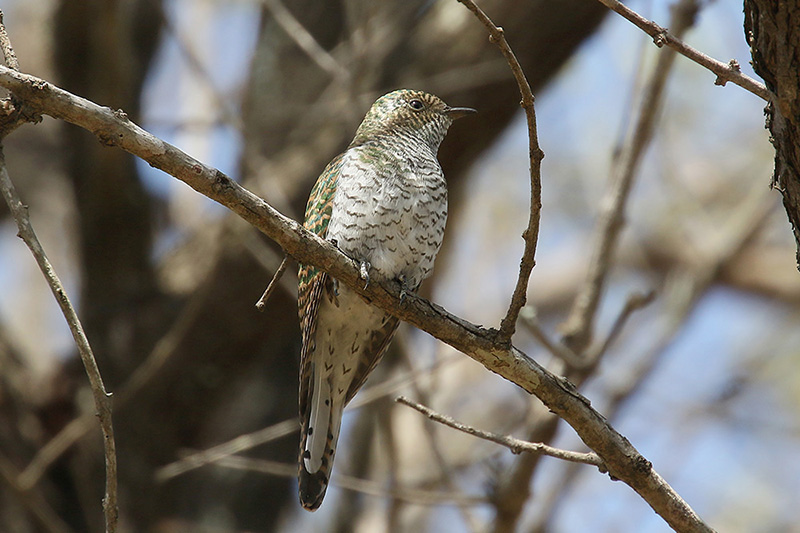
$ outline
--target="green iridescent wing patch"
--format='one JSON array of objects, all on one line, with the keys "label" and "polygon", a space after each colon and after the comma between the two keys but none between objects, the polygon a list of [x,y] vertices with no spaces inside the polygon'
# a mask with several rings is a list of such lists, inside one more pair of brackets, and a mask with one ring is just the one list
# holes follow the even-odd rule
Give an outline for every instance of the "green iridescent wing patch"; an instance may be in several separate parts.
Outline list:
[{"label": "green iridescent wing patch", "polygon": [[[327,274],[312,265],[299,264],[298,311],[303,342],[300,366],[300,410],[305,416],[311,372],[310,355],[315,349],[316,314],[328,278]],[[332,204],[342,165],[342,153],[329,163],[316,182],[310,194],[305,213],[304,227],[322,238],[326,237],[332,211]]]}]

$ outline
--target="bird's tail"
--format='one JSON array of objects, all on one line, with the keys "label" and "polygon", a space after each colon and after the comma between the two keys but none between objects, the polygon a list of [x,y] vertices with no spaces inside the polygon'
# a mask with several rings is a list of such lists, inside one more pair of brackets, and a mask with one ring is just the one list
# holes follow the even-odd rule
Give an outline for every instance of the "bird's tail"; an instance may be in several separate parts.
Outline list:
[{"label": "bird's tail", "polygon": [[312,386],[309,390],[309,396],[306,413],[302,413],[302,422],[298,480],[299,486],[299,498],[304,508],[313,512],[321,505],[328,485],[341,424],[344,405],[341,398],[332,398],[331,385],[322,369],[312,367]]}]

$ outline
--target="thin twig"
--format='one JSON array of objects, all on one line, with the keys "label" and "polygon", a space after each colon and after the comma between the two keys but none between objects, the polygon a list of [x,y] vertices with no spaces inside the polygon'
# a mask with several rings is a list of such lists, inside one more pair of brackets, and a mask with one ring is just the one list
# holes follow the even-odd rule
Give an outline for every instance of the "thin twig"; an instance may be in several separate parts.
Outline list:
[{"label": "thin twig", "polygon": [[111,395],[106,391],[95,359],[81,323],[59,279],[47,257],[30,223],[27,206],[23,205],[8,174],[2,149],[0,147],[0,190],[18,227],[18,235],[29,248],[46,279],[63,313],[75,341],[89,379],[96,409],[104,439],[106,478],[106,489],[103,504],[107,533],[113,533],[116,529],[118,515],[117,500],[117,466],[115,442],[111,414]]},{"label": "thin twig", "polygon": [[684,43],[679,36],[670,34],[668,30],[645,18],[617,0],[597,0],[602,4],[624,17],[652,37],[656,46],[661,47],[665,45],[717,75],[715,84],[723,86],[729,81],[741,87],[766,101],[771,99],[770,93],[765,86],[756,80],[741,73],[737,62],[733,59],[727,64],[714,59]]},{"label": "thin twig", "polygon": [[[161,370],[175,351],[178,344],[184,339],[203,307],[207,297],[207,287],[203,286],[200,290],[195,291],[167,333],[161,337],[145,360],[140,364],[114,395],[114,408],[118,412],[133,400],[137,395]],[[82,438],[95,426],[95,415],[87,414],[72,420],[44,445],[39,450],[22,473],[20,479],[21,484],[31,487],[38,483],[49,467],[74,444]]]},{"label": "thin twig", "polygon": [[370,286],[365,287],[354,261],[340,252],[333,244],[322,239],[280,213],[272,206],[220,171],[206,165],[134,124],[124,115],[63,90],[44,80],[0,66],[0,86],[7,88],[36,110],[77,125],[92,132],[106,144],[118,146],[182,181],[198,192],[220,203],[270,237],[296,260],[324,270],[381,309],[419,328],[467,355],[487,368],[535,395],[551,410],[570,424],[589,447],[603,459],[611,475],[629,485],[673,528],[682,531],[710,532],[709,528],[691,507],[651,466],[632,444],[617,431],[574,389],[512,345],[498,342],[496,333],[471,323],[412,293],[400,301],[400,285],[376,273],[372,276]]},{"label": "thin twig", "polygon": [[335,58],[320,45],[314,37],[279,0],[262,0],[262,4],[270,11],[274,19],[305,53],[313,61],[323,70],[339,81],[346,81],[349,77],[349,73]]},{"label": "thin twig", "polygon": [[[262,239],[264,238],[256,232],[247,232],[240,241],[243,246],[259,264],[263,267],[266,272],[275,272],[280,265],[282,259],[286,254],[281,250],[277,251]],[[298,283],[296,278],[291,279],[281,275],[279,286],[291,300],[297,300]]]},{"label": "thin twig", "polygon": [[[0,145],[0,191],[18,228],[18,235],[29,248],[45,278],[65,318],[77,347],[89,380],[96,411],[104,438],[105,471],[106,475],[105,494],[102,505],[104,510],[106,533],[115,533],[118,517],[117,492],[117,460],[112,418],[111,394],[106,391],[93,353],[80,321],[59,278],[56,273],[34,231],[29,215],[27,206],[23,204],[8,174],[2,145]],[[2,20],[2,12],[0,12],[0,45],[6,64],[14,71],[19,71],[19,64]]]},{"label": "thin twig", "polygon": [[178,28],[169,15],[161,2],[154,2],[154,6],[159,10],[161,19],[167,32],[172,34],[176,46],[190,70],[209,92],[220,112],[222,120],[240,132],[244,132],[244,125],[240,113],[237,108],[235,101],[230,95],[226,94],[217,87],[211,72],[204,63],[184,33],[180,33]]},{"label": "thin twig", "polygon": [[[186,456],[157,470],[156,478],[162,482],[199,467],[216,462],[219,458],[246,451],[254,447],[299,431],[299,423],[297,418],[292,418],[248,434],[241,435],[231,440]],[[452,357],[442,359],[422,370],[408,372],[379,384],[365,387],[349,405],[348,410],[357,409],[387,396],[425,376],[437,371],[441,368],[443,363],[450,363],[461,359]],[[75,419],[74,423],[82,419]]]},{"label": "thin twig", "polygon": [[525,441],[509,436],[500,435],[488,432],[460,423],[421,404],[412,401],[405,397],[401,396],[396,398],[396,401],[414,409],[421,413],[431,420],[465,433],[509,448],[514,454],[529,453],[545,455],[571,462],[586,464],[598,467],[603,474],[607,471],[604,463],[598,455],[592,452],[584,453],[558,449],[545,444]]},{"label": "thin twig", "polygon": [[596,350],[592,352],[586,357],[586,361],[591,365],[596,364],[603,356],[614,341],[618,338],[629,318],[634,312],[647,306],[655,299],[656,293],[651,290],[643,293],[636,292],[629,295],[622,309],[618,315],[605,339]]},{"label": "thin twig", "polygon": [[286,270],[289,260],[289,255],[285,255],[280,265],[276,271],[272,279],[264,292],[255,305],[260,312],[264,311],[266,307],[266,302],[269,298]]},{"label": "thin twig", "polygon": [[[732,209],[735,219],[732,224],[719,224],[719,227],[732,228],[716,249],[715,253],[690,271],[673,273],[669,276],[661,292],[666,295],[665,316],[661,324],[651,328],[652,345],[625,372],[626,378],[606,394],[603,411],[608,418],[613,421],[629,399],[633,397],[663,361],[676,340],[676,336],[688,316],[693,312],[711,285],[719,281],[719,276],[763,229],[773,206],[772,199],[762,197],[755,201],[746,200]],[[569,493],[577,472],[572,464],[554,483],[555,489],[544,496],[547,502],[544,507],[552,513]],[[539,517],[539,527],[531,527],[528,531],[543,531],[542,523],[547,519]]]},{"label": "thin twig", "polygon": [[[649,80],[639,107],[638,116],[628,145],[623,148],[619,158],[619,164],[614,166],[609,186],[600,204],[600,212],[594,239],[595,244],[586,278],[575,299],[569,315],[561,328],[564,341],[575,353],[581,354],[592,341],[595,316],[605,287],[619,236],[624,223],[625,207],[642,158],[653,136],[667,80],[676,56],[673,50],[666,50],[659,54],[657,63]],[[696,6],[695,0],[685,0],[675,8],[672,21],[676,35],[683,35],[693,23]]]},{"label": "thin twig", "polygon": [[[163,482],[178,476],[184,473],[202,466],[218,462],[223,458],[294,433],[299,430],[299,421],[295,417],[248,434],[241,435],[229,441],[205,450],[195,452],[182,458],[178,461],[169,464],[158,469],[155,474],[156,481]],[[298,469],[294,466],[292,476],[296,475]]]},{"label": "thin twig", "polygon": [[[420,489],[400,487],[387,489],[381,483],[342,474],[334,474],[331,480],[332,484],[344,489],[358,492],[363,494],[400,500],[410,504],[429,506],[449,505],[464,506],[473,506],[487,504],[486,498],[482,496],[471,496],[459,493],[450,493]],[[292,478],[297,475],[297,466],[274,461],[238,456],[229,456],[215,463],[220,466],[248,471],[253,471],[275,476]]]},{"label": "thin twig", "polygon": [[543,329],[536,316],[536,312],[534,308],[530,306],[525,306],[520,313],[521,322],[543,347],[553,355],[564,361],[569,368],[581,368],[586,365],[584,358],[580,357],[576,354],[568,347],[552,340]]},{"label": "thin twig", "polygon": [[[588,357],[584,351],[591,341],[594,320],[623,218],[624,206],[633,180],[635,164],[639,159],[630,155],[634,151],[643,152],[646,145],[642,126],[654,120],[657,99],[652,99],[648,102],[645,96],[645,103],[639,111],[631,145],[619,151],[621,155],[612,170],[612,184],[601,205],[601,214],[595,237],[595,246],[586,280],[575,301],[569,318],[562,328],[564,335],[564,345],[573,353],[580,357],[582,364],[569,368],[567,358],[562,358],[562,368],[579,387],[600,361],[600,356]],[[502,496],[495,525],[495,532],[513,531],[526,503],[516,496],[521,493],[527,495],[529,486],[538,464],[524,457],[516,461],[511,473],[503,483],[499,492]],[[661,53],[654,73],[647,86],[648,95],[652,97],[657,87],[664,84],[657,81],[659,77],[665,78],[668,67],[676,54],[669,50]],[[543,420],[531,429],[529,440],[550,440],[555,434],[557,422],[551,418]],[[680,32],[691,23],[692,1],[687,8],[673,10],[673,23],[680,18],[684,21],[674,24]],[[534,438],[539,435],[545,435],[548,439]],[[596,354],[602,354],[603,347]]]},{"label": "thin twig", "polygon": [[75,443],[95,427],[97,417],[93,414],[88,413],[72,420],[44,445],[39,449],[34,457],[20,474],[18,482],[25,489],[33,488],[40,480],[50,466]]},{"label": "thin twig", "polygon": [[535,265],[535,255],[538,239],[541,208],[541,164],[544,154],[539,145],[533,95],[530,86],[518,61],[505,38],[503,29],[495,25],[487,15],[471,0],[457,0],[469,9],[488,30],[491,42],[497,45],[506,59],[517,83],[521,96],[521,105],[525,112],[528,129],[531,191],[529,220],[527,228],[522,234],[525,244],[523,255],[520,264],[519,274],[507,313],[501,322],[497,337],[498,342],[509,344],[515,331],[519,312],[526,303],[528,286],[531,273]]},{"label": "thin twig", "polygon": [[[457,490],[452,466],[448,460],[442,448],[440,440],[434,426],[425,424],[423,429],[442,481],[446,488],[450,490]],[[475,516],[466,508],[460,509],[466,527],[469,532],[476,532],[481,530]],[[401,346],[402,359],[412,374],[418,376],[422,373],[416,369],[414,360],[411,356],[411,351],[408,346]],[[429,401],[429,391],[431,387],[423,389],[417,380],[412,380],[410,386],[416,397],[420,398],[425,402]],[[429,374],[433,376],[433,371]]]}]

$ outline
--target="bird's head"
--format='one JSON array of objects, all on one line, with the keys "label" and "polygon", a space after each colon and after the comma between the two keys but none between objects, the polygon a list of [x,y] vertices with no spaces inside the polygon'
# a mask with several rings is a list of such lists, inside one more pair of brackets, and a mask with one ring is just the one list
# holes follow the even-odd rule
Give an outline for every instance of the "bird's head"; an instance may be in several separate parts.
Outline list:
[{"label": "bird's head", "polygon": [[382,96],[373,104],[359,127],[352,145],[359,145],[376,138],[387,136],[409,136],[414,139],[424,141],[436,153],[450,126],[455,119],[477,112],[472,108],[448,106],[437,96],[419,90],[401,89]]}]

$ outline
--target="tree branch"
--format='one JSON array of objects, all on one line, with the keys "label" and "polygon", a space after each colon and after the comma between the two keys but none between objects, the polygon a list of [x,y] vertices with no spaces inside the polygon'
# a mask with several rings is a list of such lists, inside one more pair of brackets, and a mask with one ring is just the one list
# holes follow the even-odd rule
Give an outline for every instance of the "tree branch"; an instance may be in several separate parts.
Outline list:
[{"label": "tree branch", "polygon": [[268,9],[276,21],[286,33],[307,55],[314,62],[323,70],[340,82],[346,82],[350,77],[348,70],[341,65],[333,56],[320,45],[312,34],[306,29],[280,0],[261,0],[262,4]]},{"label": "tree branch", "polygon": [[684,43],[680,38],[670,34],[668,30],[645,18],[617,0],[597,0],[602,4],[624,17],[653,38],[654,42],[658,47],[667,46],[696,63],[718,75],[715,84],[723,86],[729,81],[741,87],[766,101],[770,101],[770,93],[764,85],[740,72],[738,62],[732,60],[727,64],[714,59]]},{"label": "tree branch", "polygon": [[576,452],[555,448],[543,443],[525,441],[509,436],[500,435],[484,431],[461,423],[449,417],[436,412],[426,406],[410,400],[403,396],[395,398],[397,402],[417,410],[431,420],[465,433],[509,448],[514,454],[527,453],[541,454],[571,462],[597,466],[601,472],[605,472],[605,467],[603,462],[597,454]]},{"label": "tree branch", "polygon": [[[344,489],[370,495],[398,500],[419,505],[433,506],[444,505],[455,505],[461,507],[468,507],[486,504],[486,499],[481,496],[474,496],[458,493],[451,493],[414,488],[398,487],[386,488],[380,483],[343,474],[333,474],[331,482],[335,485]],[[234,455],[222,458],[215,464],[224,467],[248,471],[260,472],[264,474],[292,478],[297,477],[296,466],[275,461],[252,458]]]},{"label": "tree branch", "polygon": [[284,256],[284,257],[270,282],[264,292],[255,305],[258,310],[262,312],[265,310],[267,300],[268,300],[284,273],[287,267],[289,260],[289,256]]},{"label": "tree branch", "polygon": [[[657,63],[645,89],[632,135],[622,151],[612,173],[611,182],[602,200],[595,235],[595,244],[586,278],[561,329],[564,342],[577,354],[581,354],[592,341],[595,317],[606,283],[619,236],[624,224],[625,207],[642,158],[652,138],[663,97],[664,89],[675,58],[675,53],[668,49],[660,54]],[[682,35],[693,24],[697,9],[697,1],[685,0],[674,6],[672,21],[677,35]]]},{"label": "tree branch", "polygon": [[535,255],[538,239],[541,208],[541,164],[544,154],[539,145],[533,95],[530,86],[518,61],[507,42],[502,28],[495,25],[487,15],[471,0],[457,0],[470,10],[488,30],[490,41],[496,44],[506,59],[519,88],[521,99],[520,104],[525,112],[528,129],[531,191],[529,220],[528,225],[522,236],[525,242],[524,252],[520,264],[519,274],[506,316],[502,319],[497,337],[499,342],[509,344],[514,333],[519,314],[526,302],[528,285],[532,270],[535,265]]},{"label": "tree branch", "polygon": [[651,464],[620,434],[566,381],[554,375],[508,343],[497,342],[496,332],[474,325],[415,295],[408,295],[401,301],[399,284],[375,274],[366,289],[360,279],[358,264],[332,245],[281,214],[264,201],[219,171],[204,164],[132,123],[122,111],[113,111],[67,92],[41,79],[0,66],[0,85],[10,90],[26,103],[51,116],[62,119],[91,131],[106,145],[120,147],[184,182],[195,190],[226,207],[253,225],[273,240],[298,261],[321,268],[378,307],[417,327],[466,354],[489,369],[538,397],[546,406],[572,426],[587,445],[601,457],[613,478],[622,480],[642,496],[663,519],[678,531],[712,531],[690,507],[653,469]]},{"label": "tree branch", "polygon": [[118,515],[117,498],[117,470],[116,449],[111,414],[111,394],[106,392],[97,364],[81,323],[60,281],[35,234],[28,215],[27,206],[23,205],[7,172],[4,154],[0,147],[0,190],[18,227],[18,235],[29,248],[53,293],[70,329],[89,379],[96,409],[104,439],[106,479],[106,488],[103,503],[107,533],[115,532]]},{"label": "tree branch", "polygon": [[[25,243],[33,255],[49,286],[64,316],[77,347],[89,380],[95,406],[96,414],[99,419],[104,439],[105,471],[106,475],[105,496],[102,503],[104,511],[106,532],[111,533],[116,531],[118,516],[117,493],[117,460],[112,418],[111,394],[107,393],[90,345],[76,312],[62,284],[35,233],[30,220],[27,206],[23,204],[8,174],[2,145],[0,145],[0,191],[18,228],[18,235]],[[10,72],[18,73],[19,66],[4,25],[0,11],[0,45],[5,61],[11,68],[1,67]],[[7,115],[7,124],[15,126],[21,124],[19,117],[13,118]],[[0,140],[14,128],[6,129],[4,123]]]}]

